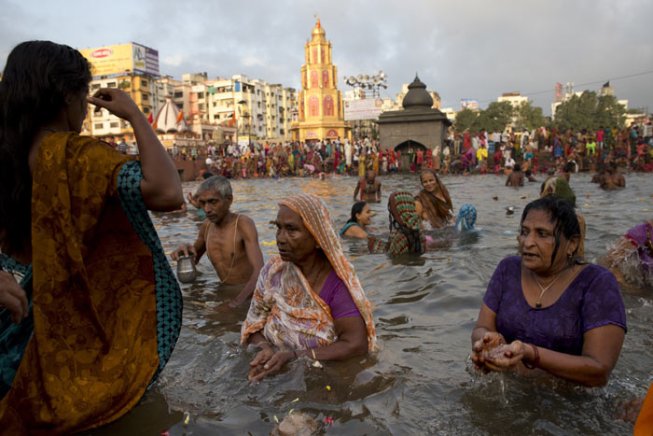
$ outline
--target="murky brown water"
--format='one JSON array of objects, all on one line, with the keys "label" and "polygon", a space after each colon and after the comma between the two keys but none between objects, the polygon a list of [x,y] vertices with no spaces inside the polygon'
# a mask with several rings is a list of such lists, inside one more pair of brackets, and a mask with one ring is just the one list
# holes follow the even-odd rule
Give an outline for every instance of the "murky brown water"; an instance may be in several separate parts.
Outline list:
[{"label": "murky brown water", "polygon": [[[518,221],[523,207],[539,193],[539,183],[532,183],[518,190],[505,187],[503,176],[443,177],[456,207],[471,202],[478,208],[477,235],[453,242],[451,247],[407,261],[392,261],[384,255],[368,255],[361,241],[345,241],[344,245],[372,302],[376,305],[375,317],[381,350],[376,356],[340,363],[328,363],[322,370],[294,362],[285,373],[253,386],[247,382],[248,363],[252,355],[238,347],[240,323],[246,311],[218,313],[214,309],[225,297],[206,257],[199,263],[203,275],[192,285],[184,285],[185,309],[181,338],[157,386],[129,416],[95,434],[156,434],[167,428],[171,434],[267,434],[291,410],[305,412],[321,422],[331,416],[335,423],[326,429],[326,433],[415,435],[422,434],[538,434],[559,435],[588,434],[630,434],[633,426],[615,418],[621,402],[643,395],[650,384],[653,365],[653,289],[625,295],[629,327],[621,357],[607,388],[587,389],[552,380],[530,380],[507,374],[478,375],[469,365],[470,336],[488,280],[500,259],[515,252]],[[618,192],[603,192],[584,174],[572,176],[572,184],[588,225],[586,253],[591,262],[604,253],[606,246],[635,224],[653,217],[653,176],[641,174],[627,175],[628,188]],[[268,222],[276,217],[278,199],[299,190],[320,195],[329,207],[338,229],[349,215],[355,178],[338,177],[325,180],[297,179],[232,181],[235,197],[233,210],[247,214],[255,220],[266,259],[274,250],[274,229]],[[193,242],[199,222],[189,214],[155,215],[155,223],[168,253],[182,241]],[[378,213],[372,222],[379,233],[387,231],[386,197],[395,189],[419,191],[417,176],[382,177],[384,203],[372,206]],[[515,215],[506,215],[506,206],[515,206]],[[184,186],[187,192],[197,185],[193,183]]]}]

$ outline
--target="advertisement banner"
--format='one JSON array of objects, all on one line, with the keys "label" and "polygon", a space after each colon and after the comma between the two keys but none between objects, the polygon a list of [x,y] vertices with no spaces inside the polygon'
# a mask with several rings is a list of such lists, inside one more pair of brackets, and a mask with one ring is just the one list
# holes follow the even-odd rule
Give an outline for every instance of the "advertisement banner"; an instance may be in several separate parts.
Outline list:
[{"label": "advertisement banner", "polygon": [[135,43],[112,45],[96,48],[80,49],[81,54],[91,63],[93,77],[108,76],[127,73],[142,73],[155,75],[159,75],[159,64],[158,51],[152,49]]},{"label": "advertisement banner", "polygon": [[383,100],[379,99],[371,99],[365,99],[344,101],[344,118],[346,121],[369,120],[377,120],[382,111]]}]

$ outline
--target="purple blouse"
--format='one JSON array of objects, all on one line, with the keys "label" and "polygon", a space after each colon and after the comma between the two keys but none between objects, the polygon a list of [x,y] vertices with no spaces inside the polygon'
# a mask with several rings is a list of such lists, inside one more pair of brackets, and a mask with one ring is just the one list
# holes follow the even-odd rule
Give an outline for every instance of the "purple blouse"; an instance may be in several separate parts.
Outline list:
[{"label": "purple blouse", "polygon": [[566,354],[581,355],[583,345],[583,334],[592,329],[610,324],[614,324],[626,330],[626,315],[621,293],[615,278],[607,269],[597,265],[589,264],[580,272],[554,304],[548,307],[538,309],[531,307],[525,299],[521,285],[521,260],[519,256],[512,256],[502,260],[492,276],[483,301],[496,315],[496,327],[509,343],[516,339]]},{"label": "purple blouse", "polygon": [[348,317],[361,316],[360,313],[347,288],[343,281],[338,277],[336,273],[332,270],[325,281],[319,294],[320,298],[326,302],[330,307],[333,320]]}]

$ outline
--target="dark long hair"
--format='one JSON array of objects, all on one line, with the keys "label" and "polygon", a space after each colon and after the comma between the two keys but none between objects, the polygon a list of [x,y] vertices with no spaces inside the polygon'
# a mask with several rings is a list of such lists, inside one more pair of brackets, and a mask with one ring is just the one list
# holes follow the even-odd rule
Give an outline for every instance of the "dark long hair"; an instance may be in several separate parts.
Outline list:
[{"label": "dark long hair", "polygon": [[351,215],[347,222],[348,223],[358,223],[356,216],[356,215],[361,213],[367,203],[364,201],[359,201],[355,203],[354,204],[351,209]]},{"label": "dark long hair", "polygon": [[31,239],[31,199],[32,179],[28,162],[28,158],[31,146],[39,130],[56,118],[66,103],[66,96],[79,94],[87,90],[92,77],[89,63],[78,51],[68,46],[46,41],[27,41],[16,46],[8,56],[0,87],[0,241],[5,249],[12,253],[22,252],[29,246]]},{"label": "dark long hair", "polygon": [[[551,259],[551,264],[553,264],[560,246],[560,238],[563,234],[567,241],[574,237],[581,237],[580,225],[573,206],[570,202],[562,198],[551,196],[547,196],[531,202],[525,207],[521,218],[520,227],[531,210],[539,210],[547,212],[549,215],[551,223],[554,223],[554,230],[555,244]],[[576,258],[571,260],[578,261]]]}]

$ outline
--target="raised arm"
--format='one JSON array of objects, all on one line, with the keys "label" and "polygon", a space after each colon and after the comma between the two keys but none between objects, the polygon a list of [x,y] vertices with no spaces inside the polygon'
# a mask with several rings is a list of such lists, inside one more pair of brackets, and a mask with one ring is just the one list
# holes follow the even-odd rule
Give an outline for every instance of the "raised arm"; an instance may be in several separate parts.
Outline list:
[{"label": "raised arm", "polygon": [[360,181],[358,181],[354,191],[353,196],[354,201],[356,201],[358,197],[358,195],[360,188]]},{"label": "raised arm", "polygon": [[141,189],[144,201],[148,209],[158,211],[170,211],[178,209],[184,201],[179,176],[174,164],[155,134],[144,115],[128,94],[121,90],[114,88],[104,88],[97,91],[93,96],[88,98],[89,102],[97,106],[105,108],[114,115],[126,120],[132,125],[138,146],[143,176],[141,183]]},{"label": "raised arm", "polygon": [[233,306],[238,306],[247,301],[251,296],[255,288],[260,271],[263,265],[263,257],[258,240],[258,236],[255,224],[250,217],[242,216],[239,225],[238,231],[242,232],[246,255],[252,266],[252,273],[239,295],[233,300]]}]

